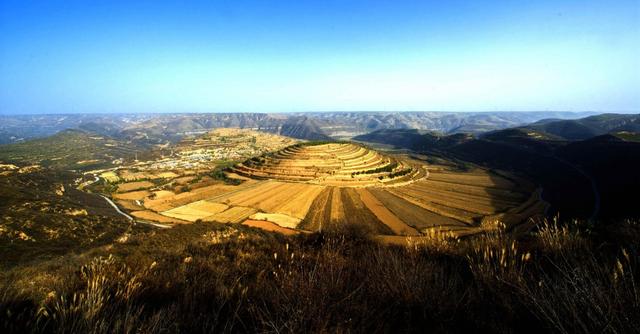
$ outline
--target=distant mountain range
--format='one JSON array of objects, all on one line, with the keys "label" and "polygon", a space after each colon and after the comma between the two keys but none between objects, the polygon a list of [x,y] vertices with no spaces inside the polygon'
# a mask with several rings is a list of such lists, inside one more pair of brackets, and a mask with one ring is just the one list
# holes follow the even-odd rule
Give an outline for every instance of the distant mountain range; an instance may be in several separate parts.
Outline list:
[{"label": "distant mountain range", "polygon": [[520,126],[546,119],[574,119],[594,114],[589,112],[575,113],[565,112],[377,112],[319,112],[274,114],[252,113],[172,114],[105,114],[41,115],[0,115],[0,144],[17,142],[51,135],[66,129],[83,129],[97,134],[110,136],[116,138],[152,143],[175,141],[186,135],[202,133],[214,128],[226,127],[251,128],[301,139],[322,140],[333,138],[347,138],[383,129],[414,129],[434,131],[447,134],[458,133],[468,133],[477,134],[490,131]]}]

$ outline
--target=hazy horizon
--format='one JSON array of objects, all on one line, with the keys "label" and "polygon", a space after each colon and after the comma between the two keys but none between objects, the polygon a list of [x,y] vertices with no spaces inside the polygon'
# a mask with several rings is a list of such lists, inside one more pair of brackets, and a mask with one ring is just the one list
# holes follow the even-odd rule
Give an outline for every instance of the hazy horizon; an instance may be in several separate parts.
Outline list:
[{"label": "hazy horizon", "polygon": [[128,112],[124,111],[108,112],[61,112],[39,113],[4,113],[0,110],[0,116],[52,116],[59,115],[63,116],[70,115],[92,115],[96,116],[101,115],[194,115],[217,114],[284,114],[320,114],[324,113],[328,114],[333,113],[379,113],[384,114],[407,113],[462,114],[480,114],[485,113],[489,114],[510,113],[547,113],[580,114],[640,114],[640,111],[593,111],[589,110],[577,111],[555,110],[532,110],[512,111],[506,110],[488,111],[484,110],[468,111],[450,111],[428,110],[389,110],[385,111],[381,110],[319,110],[317,111],[286,111],[282,112],[274,111],[236,111],[232,112],[222,111],[211,112],[205,111],[197,112],[181,111],[171,112],[173,111],[155,112]]},{"label": "hazy horizon", "polygon": [[0,3],[0,114],[169,113],[257,112],[261,113],[359,111],[396,112],[400,111],[481,112],[549,111],[637,113],[640,109],[640,2],[628,0],[613,3],[605,1],[540,1],[528,4],[488,2],[484,3],[408,1],[362,1],[282,2],[238,1],[228,2],[108,1],[104,2],[56,1],[39,4],[8,0]]}]

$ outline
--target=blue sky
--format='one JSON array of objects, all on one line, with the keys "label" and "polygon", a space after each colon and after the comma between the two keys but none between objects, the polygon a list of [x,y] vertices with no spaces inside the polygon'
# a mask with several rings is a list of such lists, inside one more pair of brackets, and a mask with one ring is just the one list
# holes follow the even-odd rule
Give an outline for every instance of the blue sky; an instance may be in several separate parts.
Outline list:
[{"label": "blue sky", "polygon": [[439,110],[444,111],[551,110],[640,111],[640,1],[400,1],[355,1],[341,0],[301,1],[234,0],[220,1],[0,1],[0,113],[149,112],[275,112],[337,110]]}]

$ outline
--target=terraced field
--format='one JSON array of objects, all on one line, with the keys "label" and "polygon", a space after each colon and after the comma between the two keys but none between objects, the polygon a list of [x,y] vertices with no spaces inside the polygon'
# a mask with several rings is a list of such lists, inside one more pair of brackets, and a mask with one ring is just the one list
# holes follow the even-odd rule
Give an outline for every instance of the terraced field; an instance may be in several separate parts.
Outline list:
[{"label": "terraced field", "polygon": [[383,155],[377,152],[356,144],[331,143],[319,145],[311,145],[299,144],[288,147],[278,152],[253,158],[234,166],[233,171],[240,175],[256,179],[273,179],[285,181],[344,187],[368,187],[389,184],[399,185],[404,183],[408,183],[426,176],[426,171],[419,166],[409,164],[392,157]]},{"label": "terraced field", "polygon": [[[525,180],[503,173],[494,172],[479,168],[463,171],[444,165],[430,165],[420,161],[382,154],[357,144],[331,143],[319,145],[297,144],[279,151],[250,159],[231,168],[227,173],[228,177],[243,179],[240,185],[215,184],[198,187],[194,184],[192,190],[177,194],[166,190],[149,189],[114,193],[125,209],[137,209],[131,214],[142,219],[174,224],[199,221],[226,223],[238,223],[288,234],[338,228],[350,225],[360,226],[391,241],[408,236],[420,238],[438,233],[461,236],[480,232],[496,227],[497,220],[512,229],[527,229],[529,218],[544,213],[548,205],[540,199],[540,190]],[[131,189],[139,189],[149,185],[137,182],[126,185]]]}]

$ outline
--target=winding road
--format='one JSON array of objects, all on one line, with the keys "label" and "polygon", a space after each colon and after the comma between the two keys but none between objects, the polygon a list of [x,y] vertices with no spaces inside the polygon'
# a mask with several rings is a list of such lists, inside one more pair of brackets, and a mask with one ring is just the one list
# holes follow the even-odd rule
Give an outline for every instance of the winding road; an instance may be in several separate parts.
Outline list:
[{"label": "winding road", "polygon": [[116,211],[116,212],[125,217],[129,220],[134,222],[135,223],[139,223],[156,227],[161,228],[171,228],[172,226],[140,220],[137,220],[133,217],[124,212],[109,198],[104,195],[100,194],[99,196],[100,196],[106,200]]},{"label": "winding road", "polygon": [[110,199],[104,195],[100,194],[99,196],[100,196],[106,200],[120,215],[122,215],[127,218],[127,219],[132,221],[135,220],[133,217],[120,210],[120,208]]},{"label": "winding road", "polygon": [[[128,219],[129,221],[133,221],[135,223],[139,223],[160,228],[170,228],[173,226],[140,220],[136,220],[135,218],[124,212],[108,197],[102,194],[97,194],[110,204],[111,208],[112,206],[116,212],[121,215]],[[94,175],[95,179],[91,181],[88,181],[80,185],[79,190],[96,182],[100,179],[98,176]]]}]

